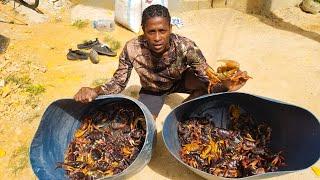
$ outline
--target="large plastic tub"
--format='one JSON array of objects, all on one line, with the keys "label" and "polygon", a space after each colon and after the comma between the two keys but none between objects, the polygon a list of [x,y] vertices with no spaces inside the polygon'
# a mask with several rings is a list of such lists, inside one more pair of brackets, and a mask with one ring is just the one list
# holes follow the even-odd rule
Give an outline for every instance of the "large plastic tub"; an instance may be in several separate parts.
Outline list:
[{"label": "large plastic tub", "polygon": [[231,179],[229,178],[224,178],[212,175],[194,168],[186,164],[181,160],[179,155],[180,145],[177,132],[178,120],[187,118],[196,115],[204,115],[207,113],[211,114],[215,120],[215,125],[221,127],[226,128],[228,121],[228,108],[230,104],[237,104],[246,111],[250,113],[258,121],[265,121],[272,127],[271,148],[274,152],[284,151],[283,152],[287,166],[281,168],[276,172],[270,172],[265,174],[236,179],[257,179],[281,175],[305,169],[311,166],[319,160],[320,152],[320,125],[318,119],[309,111],[300,107],[268,98],[242,93],[235,93],[224,93],[207,95],[185,103],[177,107],[166,117],[163,128],[163,137],[166,147],[177,160],[199,175],[207,179]]},{"label": "large plastic tub", "polygon": [[146,121],[146,139],[140,153],[131,165],[122,172],[116,175],[107,178],[120,179],[124,179],[134,174],[143,169],[149,162],[151,158],[155,135],[156,132],[155,123],[150,112],[144,104],[134,99],[120,95],[111,95],[107,96],[101,96],[90,104],[84,104],[76,102],[72,99],[64,99],[53,102],[46,110],[41,120],[40,124],[31,144],[30,151],[30,159],[33,171],[39,179],[66,179],[65,172],[63,169],[56,169],[56,162],[63,162],[65,150],[72,139],[75,131],[79,127],[80,123],[81,117],[94,108],[113,102],[128,102],[139,106],[145,117]]}]

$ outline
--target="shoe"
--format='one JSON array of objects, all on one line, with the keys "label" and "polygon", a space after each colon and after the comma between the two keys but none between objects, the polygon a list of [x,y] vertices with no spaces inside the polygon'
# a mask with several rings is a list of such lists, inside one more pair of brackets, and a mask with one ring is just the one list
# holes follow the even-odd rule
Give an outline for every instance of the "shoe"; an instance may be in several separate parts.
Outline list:
[{"label": "shoe", "polygon": [[93,42],[93,40],[85,41],[84,43],[80,44],[77,45],[77,48],[80,49],[91,49],[93,46],[101,44],[98,39],[97,37]]},{"label": "shoe", "polygon": [[92,63],[94,64],[98,64],[99,62],[99,57],[97,52],[96,51],[92,49],[89,54],[89,57]]},{"label": "shoe", "polygon": [[100,54],[115,57],[113,56],[117,56],[117,53],[112,51],[107,45],[96,45],[91,48]]},{"label": "shoe", "polygon": [[79,60],[77,59],[83,60],[87,60],[88,58],[88,54],[84,52],[79,50],[75,50],[69,49],[69,51],[67,55],[67,59],[70,60]]}]

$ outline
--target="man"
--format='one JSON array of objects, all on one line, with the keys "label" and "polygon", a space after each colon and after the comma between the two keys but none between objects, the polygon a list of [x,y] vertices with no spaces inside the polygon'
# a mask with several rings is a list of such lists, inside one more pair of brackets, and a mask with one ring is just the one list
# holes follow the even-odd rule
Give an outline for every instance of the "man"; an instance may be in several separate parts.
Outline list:
[{"label": "man", "polygon": [[[208,93],[208,88],[210,81],[206,73],[206,69],[210,68],[200,50],[193,41],[179,35],[171,33],[172,27],[170,23],[171,18],[167,8],[160,5],[151,5],[143,11],[142,20],[142,27],[144,34],[127,42],[119,58],[119,66],[110,82],[98,87],[94,88],[85,87],[81,88],[75,96],[75,100],[85,103],[92,101],[99,95],[120,93],[126,86],[133,68],[135,69],[139,76],[142,87],[139,94],[139,100],[147,106],[156,119],[164,103],[165,96],[172,93],[186,93],[190,94],[186,101]],[[233,91],[239,89],[245,82],[237,86],[231,85],[228,81],[216,83],[210,86],[211,92]]]}]

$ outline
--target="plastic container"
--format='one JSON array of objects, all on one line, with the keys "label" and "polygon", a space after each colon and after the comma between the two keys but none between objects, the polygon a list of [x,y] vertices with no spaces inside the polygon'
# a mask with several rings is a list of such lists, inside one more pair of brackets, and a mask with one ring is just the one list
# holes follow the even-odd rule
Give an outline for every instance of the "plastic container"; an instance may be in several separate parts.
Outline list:
[{"label": "plastic container", "polygon": [[92,23],[93,28],[97,29],[98,31],[105,32],[110,32],[115,30],[115,22],[112,20],[105,19],[102,19],[98,20],[94,20]]},{"label": "plastic container", "polygon": [[230,104],[237,104],[247,112],[251,114],[258,121],[265,121],[272,127],[271,142],[270,147],[273,152],[278,152],[282,150],[287,166],[279,168],[277,172],[269,172],[264,174],[235,179],[259,179],[282,175],[305,169],[311,166],[319,160],[320,154],[320,125],[318,119],[311,113],[307,110],[300,107],[275,100],[263,97],[242,93],[224,93],[207,95],[182,104],[171,111],[165,120],[163,128],[163,137],[165,145],[171,154],[181,163],[199,175],[207,179],[232,179],[234,178],[225,178],[212,175],[194,168],[186,164],[181,160],[179,155],[180,147],[177,130],[178,123],[178,119],[185,119],[191,116],[198,115],[203,116],[208,113],[213,116],[212,119],[216,126],[226,128],[228,123],[228,108]]},{"label": "plastic container", "polygon": [[113,102],[128,102],[139,106],[145,117],[146,121],[146,138],[143,146],[138,156],[128,168],[116,175],[105,178],[106,179],[123,179],[129,177],[143,169],[150,161],[155,140],[156,129],[154,120],[150,112],[144,104],[134,99],[120,95],[110,95],[106,96],[101,96],[90,104],[84,104],[76,102],[72,99],[63,99],[53,102],[46,110],[41,120],[40,124],[31,144],[30,151],[30,161],[34,172],[39,179],[67,179],[64,169],[56,169],[56,162],[63,162],[65,150],[72,139],[75,131],[79,126],[81,117],[94,108]]}]

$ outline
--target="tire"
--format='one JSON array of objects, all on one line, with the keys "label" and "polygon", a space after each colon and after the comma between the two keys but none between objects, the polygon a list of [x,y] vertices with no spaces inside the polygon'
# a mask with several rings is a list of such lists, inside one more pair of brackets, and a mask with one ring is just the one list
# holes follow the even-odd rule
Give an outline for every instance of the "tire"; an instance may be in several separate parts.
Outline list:
[{"label": "tire", "polygon": [[30,3],[24,0],[16,0],[17,2],[24,6],[32,9],[36,9],[37,8],[39,4],[39,0],[34,0],[34,3]]}]

